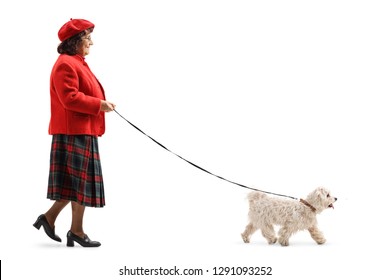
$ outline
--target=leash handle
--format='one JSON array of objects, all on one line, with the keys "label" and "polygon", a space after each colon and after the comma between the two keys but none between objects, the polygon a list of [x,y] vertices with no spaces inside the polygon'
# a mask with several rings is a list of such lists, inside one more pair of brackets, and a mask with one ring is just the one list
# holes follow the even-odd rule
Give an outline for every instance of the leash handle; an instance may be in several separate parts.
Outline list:
[{"label": "leash handle", "polygon": [[243,188],[244,188],[265,193],[278,196],[285,197],[293,199],[298,200],[298,198],[286,195],[278,194],[271,192],[261,190],[244,185],[227,179],[221,176],[215,174],[199,166],[177,154],[169,149],[153,138],[147,134],[120,114],[116,109],[112,110],[115,111],[120,117],[137,130],[144,135],[161,147],[171,153],[178,157],[189,164],[202,171],[227,182],[234,184]]}]

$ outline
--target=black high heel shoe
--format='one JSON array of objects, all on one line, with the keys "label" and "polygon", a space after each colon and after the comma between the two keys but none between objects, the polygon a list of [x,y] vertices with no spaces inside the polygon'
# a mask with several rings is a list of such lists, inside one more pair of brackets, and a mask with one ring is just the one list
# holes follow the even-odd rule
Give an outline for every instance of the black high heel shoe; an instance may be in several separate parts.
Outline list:
[{"label": "black high heel shoe", "polygon": [[67,236],[67,246],[69,247],[73,247],[74,245],[74,241],[75,241],[79,244],[84,247],[98,247],[102,244],[100,242],[96,241],[91,241],[87,235],[85,234],[84,238],[82,238],[74,234],[70,231],[68,231]]},{"label": "black high heel shoe", "polygon": [[47,235],[52,239],[58,242],[60,242],[62,241],[60,237],[55,234],[55,229],[50,226],[44,214],[43,214],[39,216],[33,226],[39,230],[43,225],[44,229],[44,230]]}]

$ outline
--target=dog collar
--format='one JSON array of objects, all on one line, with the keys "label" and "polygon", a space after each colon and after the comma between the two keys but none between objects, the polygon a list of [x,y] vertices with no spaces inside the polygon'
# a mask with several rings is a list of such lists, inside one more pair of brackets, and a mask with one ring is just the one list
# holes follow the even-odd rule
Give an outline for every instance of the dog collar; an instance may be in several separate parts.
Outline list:
[{"label": "dog collar", "polygon": [[315,213],[316,212],[316,208],[314,207],[306,201],[305,200],[301,198],[300,201],[302,203],[307,206]]}]

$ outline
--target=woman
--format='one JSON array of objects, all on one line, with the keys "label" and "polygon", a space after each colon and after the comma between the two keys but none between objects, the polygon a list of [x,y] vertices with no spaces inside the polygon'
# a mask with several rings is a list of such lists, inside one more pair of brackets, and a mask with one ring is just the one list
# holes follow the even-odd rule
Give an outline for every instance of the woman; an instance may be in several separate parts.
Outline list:
[{"label": "woman", "polygon": [[74,241],[85,247],[97,247],[101,245],[99,241],[91,241],[83,229],[83,219],[85,207],[103,207],[105,203],[104,191],[98,147],[98,136],[102,136],[105,131],[105,113],[114,110],[115,105],[105,100],[104,90],[84,60],[92,45],[91,34],[94,28],[94,24],[86,20],[80,19],[71,19],[60,28],[58,35],[61,42],[57,49],[59,56],[53,67],[50,79],[51,116],[49,128],[49,133],[52,137],[49,179],[47,198],[55,201],[51,208],[44,214],[40,215],[34,225],[38,230],[42,226],[49,237],[56,241],[61,242],[60,238],[55,233],[55,222],[57,217],[67,204],[71,202],[72,214],[72,220],[70,229],[67,234],[67,246],[74,246]]}]

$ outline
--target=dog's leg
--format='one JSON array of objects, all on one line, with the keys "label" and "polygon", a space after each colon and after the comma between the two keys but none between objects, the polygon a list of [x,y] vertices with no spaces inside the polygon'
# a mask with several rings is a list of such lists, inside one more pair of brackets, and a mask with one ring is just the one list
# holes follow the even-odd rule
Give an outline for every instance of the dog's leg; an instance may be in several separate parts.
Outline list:
[{"label": "dog's leg", "polygon": [[323,235],[321,231],[319,230],[317,226],[314,226],[308,229],[308,230],[311,236],[317,243],[318,244],[323,244],[327,241],[326,240]]},{"label": "dog's leg", "polygon": [[242,238],[245,243],[249,243],[250,242],[250,238],[252,234],[256,231],[256,229],[253,225],[252,223],[249,223],[246,227],[245,231],[241,234]]},{"label": "dog's leg", "polygon": [[278,240],[281,245],[284,246],[289,246],[289,239],[293,233],[291,229],[290,229],[286,226],[282,226],[279,231],[279,236]]},{"label": "dog's leg", "polygon": [[272,224],[264,224],[266,225],[262,225],[261,230],[263,236],[265,237],[269,244],[273,244],[276,243],[277,239],[275,235],[275,233],[274,228]]}]

